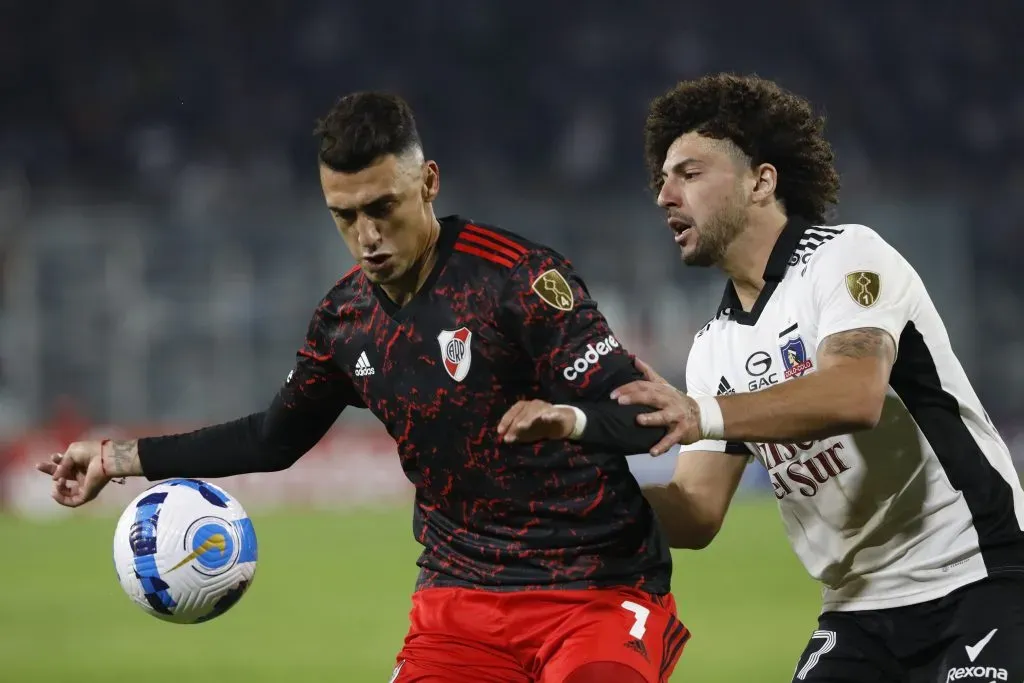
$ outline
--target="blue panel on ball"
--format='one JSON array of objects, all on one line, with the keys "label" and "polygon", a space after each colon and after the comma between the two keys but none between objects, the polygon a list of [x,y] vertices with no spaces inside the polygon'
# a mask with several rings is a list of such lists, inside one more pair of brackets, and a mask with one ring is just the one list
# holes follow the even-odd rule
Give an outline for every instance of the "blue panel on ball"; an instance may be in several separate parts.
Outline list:
[{"label": "blue panel on ball", "polygon": [[157,611],[166,614],[172,614],[176,603],[169,594],[167,584],[160,578],[155,558],[157,536],[160,508],[166,497],[166,492],[158,492],[146,496],[139,501],[136,507],[135,521],[132,525],[128,540],[134,556],[134,570],[143,588],[147,602]]},{"label": "blue panel on ball", "polygon": [[256,562],[258,555],[258,548],[257,539],[253,524],[250,518],[244,518],[233,523],[237,532],[240,543],[240,550],[238,562]]},{"label": "blue panel on ball", "polygon": [[183,486],[194,489],[205,499],[213,505],[224,508],[228,507],[229,498],[223,493],[200,480],[194,479],[176,479],[166,482],[168,485],[177,486]]}]

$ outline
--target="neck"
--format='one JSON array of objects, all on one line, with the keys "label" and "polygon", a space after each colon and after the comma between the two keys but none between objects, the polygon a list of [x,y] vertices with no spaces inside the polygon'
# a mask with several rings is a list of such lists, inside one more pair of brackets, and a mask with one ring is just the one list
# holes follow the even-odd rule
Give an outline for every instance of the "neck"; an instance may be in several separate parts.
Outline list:
[{"label": "neck", "polygon": [[440,223],[431,213],[430,219],[431,223],[430,232],[423,251],[406,274],[394,281],[381,285],[381,288],[390,299],[400,306],[407,304],[417,292],[421,289],[437,261],[438,253],[438,244],[440,233]]},{"label": "neck", "polygon": [[744,310],[750,311],[764,286],[763,274],[772,251],[786,223],[786,216],[780,212],[772,212],[765,220],[751,221],[746,228],[729,246],[720,267],[730,278]]}]

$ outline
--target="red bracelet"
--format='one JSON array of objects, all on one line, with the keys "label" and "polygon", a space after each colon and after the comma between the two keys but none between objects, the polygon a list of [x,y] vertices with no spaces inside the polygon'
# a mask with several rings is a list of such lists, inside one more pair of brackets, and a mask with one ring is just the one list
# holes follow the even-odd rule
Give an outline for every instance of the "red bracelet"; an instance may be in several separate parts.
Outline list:
[{"label": "red bracelet", "polygon": [[103,446],[111,442],[111,439],[105,438],[99,442],[99,471],[103,473],[103,476],[109,479],[112,478],[110,474],[106,473],[106,463],[103,462]]},{"label": "red bracelet", "polygon": [[125,477],[112,478],[106,471],[103,455],[103,447],[110,442],[110,439],[104,439],[100,441],[100,453],[101,471],[105,478],[109,479],[109,480],[119,484],[125,484]]}]

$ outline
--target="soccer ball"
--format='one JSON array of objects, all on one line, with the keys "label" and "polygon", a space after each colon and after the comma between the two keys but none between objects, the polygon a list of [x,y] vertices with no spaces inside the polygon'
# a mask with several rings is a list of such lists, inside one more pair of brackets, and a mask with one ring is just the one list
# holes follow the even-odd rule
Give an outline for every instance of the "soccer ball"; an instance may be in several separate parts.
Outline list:
[{"label": "soccer ball", "polygon": [[238,501],[214,484],[194,479],[173,479],[154,485],[135,498],[121,515],[114,534],[113,553],[115,569],[122,588],[134,602],[156,618],[176,623],[200,623],[218,617],[236,604],[252,583],[257,561],[257,541],[252,522]]}]

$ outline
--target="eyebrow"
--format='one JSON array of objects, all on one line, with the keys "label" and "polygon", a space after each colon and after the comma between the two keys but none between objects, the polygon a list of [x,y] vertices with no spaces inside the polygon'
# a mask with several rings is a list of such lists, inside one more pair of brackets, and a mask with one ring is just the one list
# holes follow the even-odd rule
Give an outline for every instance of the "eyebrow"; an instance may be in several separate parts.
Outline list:
[{"label": "eyebrow", "polygon": [[[674,164],[669,170],[673,173],[679,174],[682,173],[686,166],[695,163],[700,163],[699,159],[688,157]],[[667,176],[668,172],[663,169],[662,172],[663,177]]]},{"label": "eyebrow", "polygon": [[352,211],[364,210],[371,206],[396,200],[399,196],[395,193],[391,192],[379,196],[356,207],[343,207],[332,205],[328,205],[328,209],[332,212],[337,213]]}]

